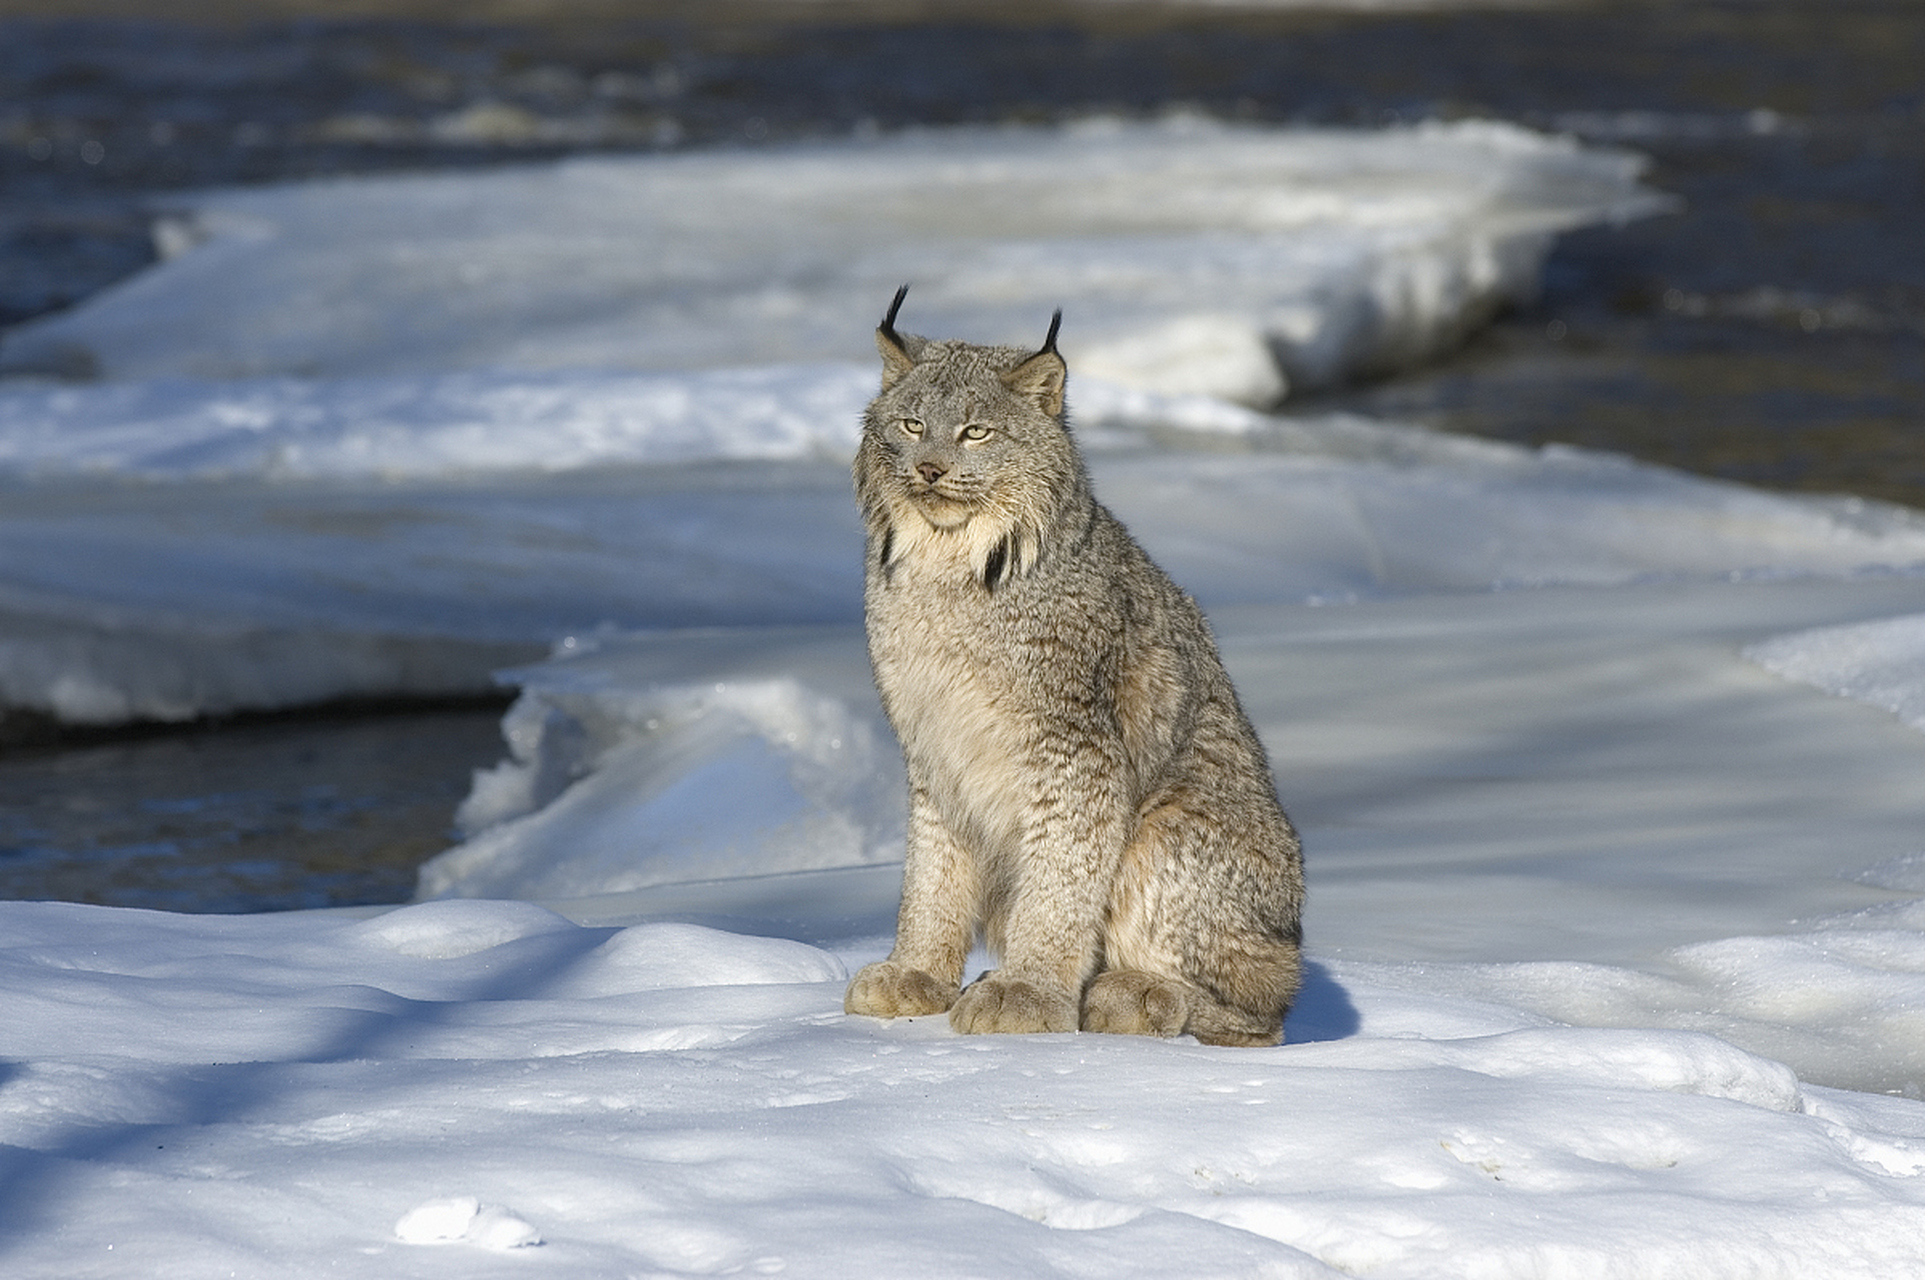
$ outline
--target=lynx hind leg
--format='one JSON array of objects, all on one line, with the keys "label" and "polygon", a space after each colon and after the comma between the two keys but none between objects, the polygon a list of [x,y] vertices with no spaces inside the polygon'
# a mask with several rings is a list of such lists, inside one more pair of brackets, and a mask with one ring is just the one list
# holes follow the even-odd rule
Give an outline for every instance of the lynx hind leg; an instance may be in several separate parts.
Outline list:
[{"label": "lynx hind leg", "polygon": [[[1281,1044],[1283,1021],[1302,981],[1299,947],[1293,940],[1254,935],[1244,931],[1214,934],[1200,929],[1175,940],[1181,978],[1144,976],[1187,994],[1187,1019],[1177,1032],[1154,1031],[1147,1034],[1191,1034],[1204,1044],[1249,1047]],[[1139,1000],[1147,1016],[1170,998],[1147,986]],[[1120,983],[1118,991],[1104,995],[1121,997]]]},{"label": "lynx hind leg", "polygon": [[1165,978],[1138,969],[1110,970],[1098,976],[1085,994],[1080,1027],[1085,1031],[1119,1034],[1134,1034],[1170,1038],[1183,1034],[1190,1023],[1195,993],[1191,984],[1175,979]]},{"label": "lynx hind leg", "polygon": [[887,1018],[921,1016],[949,1011],[959,996],[959,987],[922,970],[891,960],[885,960],[862,967],[852,979],[845,993],[845,1013]]},{"label": "lynx hind leg", "polygon": [[1229,1005],[1194,983],[1137,970],[1112,970],[1100,975],[1085,994],[1081,1029],[1092,1032],[1145,1035],[1168,1039],[1188,1032],[1205,1044],[1220,1046],[1257,1047],[1280,1044],[1284,1009],[1250,1009]]},{"label": "lynx hind leg", "polygon": [[[1106,952],[1115,968],[1092,984],[1085,1006],[1085,1028],[1162,1035],[1189,1033],[1207,1045],[1260,1046],[1280,1044],[1283,1020],[1301,984],[1300,915],[1303,893],[1297,840],[1278,810],[1249,805],[1241,831],[1222,820],[1238,806],[1219,806],[1216,818],[1204,818],[1211,808],[1194,802],[1159,806],[1146,814],[1127,851],[1108,920]],[[1168,1029],[1181,1002],[1185,1018],[1174,1032]]]},{"label": "lynx hind leg", "polygon": [[1287,963],[1261,981],[1263,992],[1236,1004],[1213,998],[1201,999],[1193,1010],[1188,1030],[1202,1043],[1215,1046],[1249,1047],[1273,1046],[1282,1043],[1284,1018],[1298,983],[1298,967],[1293,949]]}]

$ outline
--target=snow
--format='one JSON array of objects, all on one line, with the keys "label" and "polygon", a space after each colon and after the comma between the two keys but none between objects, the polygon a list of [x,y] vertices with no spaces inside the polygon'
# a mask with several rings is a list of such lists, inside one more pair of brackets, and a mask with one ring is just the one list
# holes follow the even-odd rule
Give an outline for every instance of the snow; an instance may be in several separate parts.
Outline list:
[{"label": "snow", "polygon": [[1576,1028],[1446,993],[1411,993],[1341,963],[1319,975],[1283,1049],[1238,1052],[1120,1037],[958,1038],[938,1019],[881,1023],[840,1013],[845,968],[866,956],[676,924],[581,928],[527,903],[435,901],[380,916],[185,917],[54,904],[3,904],[5,984],[26,999],[5,1028],[11,1070],[0,1097],[7,1143],[11,1275],[442,1275],[766,1274],[1412,1276],[1901,1275],[1925,1259],[1925,1107],[1800,1083],[1788,1069],[1699,1032]]},{"label": "snow", "polygon": [[[1219,641],[1306,842],[1312,897],[1305,928],[1313,954],[1403,965],[1378,981],[1462,994],[1573,1023],[1708,1029],[1830,1085],[1917,1091],[1925,1082],[1925,911],[1891,891],[1925,890],[1920,834],[1925,831],[1925,736],[1854,704],[1799,692],[1743,659],[1746,643],[1813,618],[1879,614],[1920,597],[1916,578],[1881,576],[1854,580],[1672,581],[1406,597],[1345,605],[1243,604],[1212,609]],[[891,930],[902,836],[902,774],[869,679],[860,626],[603,635],[506,677],[523,692],[504,724],[511,758],[480,777],[462,816],[471,838],[422,868],[423,894],[535,898],[593,920],[664,916],[818,940]]]},{"label": "snow", "polygon": [[541,1240],[532,1226],[500,1206],[484,1206],[472,1196],[456,1196],[429,1201],[411,1210],[397,1222],[393,1233],[399,1240],[414,1244],[465,1242],[492,1249],[511,1249],[541,1244]]},{"label": "snow", "polygon": [[[457,845],[422,868],[422,901],[396,909],[200,917],[55,903],[0,902],[0,1205],[8,1276],[608,1275],[1885,1277],[1925,1272],[1925,613],[1925,516],[1872,502],[1765,494],[1577,450],[1526,450],[1357,418],[1268,415],[1222,397],[1262,398],[1198,355],[1292,349],[1277,316],[1310,297],[1334,334],[1350,297],[1401,298],[1341,359],[1407,358],[1529,280],[1549,231],[1635,206],[1634,162],[1499,127],[1303,137],[1183,123],[898,138],[798,149],[193,196],[174,226],[207,238],[119,292],[8,342],[9,359],[83,342],[109,381],[0,387],[0,700],[88,723],[513,683],[503,762],[476,775]],[[1245,1051],[1109,1036],[956,1037],[941,1018],[878,1022],[841,1013],[846,974],[887,950],[898,887],[903,785],[866,667],[847,451],[875,374],[866,329],[902,277],[923,330],[1020,341],[1067,298],[1072,405],[1099,493],[1206,608],[1308,849],[1308,981],[1279,1048]],[[960,188],[1048,193],[1052,166],[1103,198],[971,245],[938,216]],[[761,244],[757,228],[860,192],[881,221]],[[669,284],[617,243],[674,214],[689,279]],[[1180,260],[1218,282],[1261,260],[1212,317],[1167,306]],[[481,262],[469,324],[436,326],[435,271]],[[998,301],[965,293],[999,261],[1037,272]],[[1250,194],[1210,224],[1184,193]],[[1191,185],[1143,183],[1148,159],[1190,165]],[[757,308],[754,279],[783,280],[795,309]],[[1152,373],[1099,378],[1104,343]],[[935,245],[926,271],[901,256],[918,235]],[[328,282],[376,290],[364,315]]]},{"label": "snow", "polygon": [[864,364],[758,367],[656,374],[589,372],[513,375],[502,371],[310,380],[286,378],[210,382],[178,378],[85,385],[27,385],[0,397],[0,469],[17,477],[167,480],[425,479],[455,474],[524,470],[559,472],[617,463],[657,464],[714,458],[770,459],[853,453],[861,407],[873,393],[874,373]]}]

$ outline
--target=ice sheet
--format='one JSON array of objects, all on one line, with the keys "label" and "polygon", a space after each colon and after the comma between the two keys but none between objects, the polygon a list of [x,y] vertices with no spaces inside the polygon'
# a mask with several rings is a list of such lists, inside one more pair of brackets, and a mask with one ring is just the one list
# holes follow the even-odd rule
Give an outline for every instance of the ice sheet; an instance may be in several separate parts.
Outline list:
[{"label": "ice sheet", "polygon": [[0,387],[0,474],[36,480],[75,478],[157,481],[232,479],[421,479],[508,471],[557,472],[614,464],[656,464],[720,458],[789,459],[853,454],[862,407],[875,390],[876,371],[866,362],[648,374],[593,372],[522,374],[499,371],[321,379],[159,379],[89,385],[22,382]]},{"label": "ice sheet", "polygon": [[135,279],[6,337],[0,368],[93,372],[110,377],[408,374],[443,370],[688,369],[864,357],[876,315],[901,281],[915,282],[909,328],[985,341],[1039,342],[1053,308],[1066,310],[1063,348],[1075,368],[1155,390],[1206,393],[1260,405],[1278,399],[1290,378],[1310,384],[1416,361],[1452,344],[1503,302],[1530,295],[1554,232],[1665,207],[1637,183],[1639,159],[1487,121],[1368,132],[1263,129],[1176,118],[1148,125],[1098,120],[1072,128],[939,130],[793,147],[570,161],[483,173],[367,178],[181,196],[161,243],[184,249]]},{"label": "ice sheet", "polygon": [[[548,472],[524,465],[447,475],[440,445],[425,476],[381,479],[355,468],[303,478],[187,476],[145,453],[112,478],[69,473],[15,480],[0,513],[0,700],[92,723],[294,705],[349,694],[444,692],[487,687],[489,668],[528,661],[565,637],[612,629],[847,623],[860,618],[860,542],[846,470],[809,440],[800,459],[731,457],[691,395],[607,448],[603,462]],[[1772,495],[1570,450],[1536,452],[1355,419],[1274,419],[1205,400],[1138,396],[1097,385],[1090,421],[1098,489],[1180,582],[1207,604],[1343,599],[1548,583],[1619,584],[1654,576],[1838,574],[1925,564],[1925,520],[1899,507]],[[679,439],[703,461],[648,461],[658,438]],[[828,395],[815,370],[794,376]]]}]

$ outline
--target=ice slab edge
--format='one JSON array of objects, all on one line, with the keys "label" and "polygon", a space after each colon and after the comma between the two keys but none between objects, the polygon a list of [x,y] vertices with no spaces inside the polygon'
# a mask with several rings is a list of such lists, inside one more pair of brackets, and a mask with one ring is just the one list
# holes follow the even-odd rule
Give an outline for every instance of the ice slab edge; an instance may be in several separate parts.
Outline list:
[{"label": "ice slab edge", "polygon": [[130,629],[0,612],[0,708],[35,711],[71,725],[106,725],[140,721],[176,722],[243,711],[275,710],[361,697],[429,697],[486,693],[494,689],[493,670],[539,653],[539,646],[340,632],[324,629]]},{"label": "ice slab edge", "polygon": [[900,282],[916,285],[904,324],[915,332],[1034,345],[1054,307],[1067,313],[1062,346],[1073,368],[1153,391],[1209,394],[1249,404],[1274,404],[1289,383],[1312,384],[1409,365],[1446,348],[1504,304],[1533,295],[1544,256],[1558,231],[1667,208],[1638,182],[1641,159],[1494,122],[1434,124],[1372,132],[1260,128],[1184,119],[1151,123],[1092,121],[1072,127],[935,130],[766,150],[591,158],[481,173],[350,179],[191,195],[168,217],[174,256],[68,312],[20,327],[0,347],[0,370],[136,378],[372,375],[482,369],[679,369],[866,358],[874,319]]}]

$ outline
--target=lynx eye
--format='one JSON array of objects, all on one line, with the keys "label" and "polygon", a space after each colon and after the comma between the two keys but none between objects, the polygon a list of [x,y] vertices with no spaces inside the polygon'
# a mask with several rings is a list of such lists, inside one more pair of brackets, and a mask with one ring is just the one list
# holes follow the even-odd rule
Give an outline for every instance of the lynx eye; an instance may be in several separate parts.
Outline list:
[{"label": "lynx eye", "polygon": [[904,433],[912,437],[920,437],[924,431],[924,425],[922,421],[914,418],[905,418],[900,421],[900,426]]},{"label": "lynx eye", "polygon": [[963,427],[959,433],[959,439],[966,442],[979,442],[986,439],[992,434],[992,430],[987,426],[979,424],[971,424]]}]

